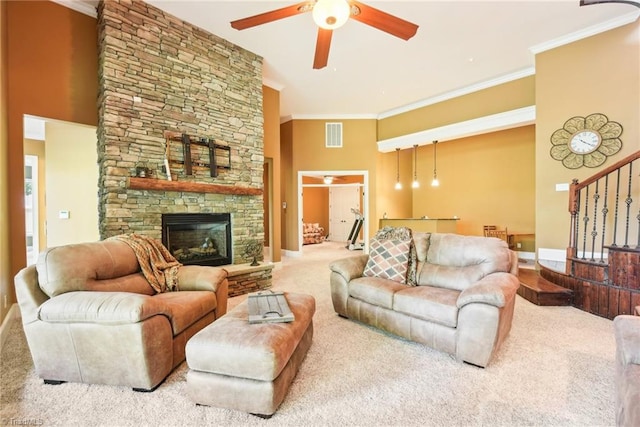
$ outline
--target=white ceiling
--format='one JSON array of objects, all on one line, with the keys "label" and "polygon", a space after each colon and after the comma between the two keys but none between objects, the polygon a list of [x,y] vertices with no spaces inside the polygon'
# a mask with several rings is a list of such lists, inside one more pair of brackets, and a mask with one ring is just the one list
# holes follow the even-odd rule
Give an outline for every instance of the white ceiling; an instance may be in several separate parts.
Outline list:
[{"label": "white ceiling", "polygon": [[[392,1],[363,0],[367,4],[420,25],[417,34],[407,42],[353,20],[334,31],[327,67],[318,71],[312,68],[317,29],[309,12],[241,31],[230,28],[231,21],[293,4],[297,1],[276,1],[146,0],[150,4],[264,57],[263,77],[266,84],[280,91],[280,118],[355,117],[385,117],[398,112],[516,77],[533,74],[535,67],[535,53],[634,21],[640,14],[640,8],[627,4],[600,4],[581,7],[578,0],[507,0]],[[580,70],[566,70],[573,74]]]}]

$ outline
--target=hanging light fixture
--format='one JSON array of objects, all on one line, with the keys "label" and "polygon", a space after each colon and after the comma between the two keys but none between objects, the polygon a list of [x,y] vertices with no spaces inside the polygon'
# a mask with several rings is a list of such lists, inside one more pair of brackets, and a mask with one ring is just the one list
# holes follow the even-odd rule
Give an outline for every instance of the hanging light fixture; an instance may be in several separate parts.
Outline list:
[{"label": "hanging light fixture", "polygon": [[323,180],[324,184],[329,185],[333,183],[333,176],[324,176]]},{"label": "hanging light fixture", "polygon": [[318,26],[324,29],[333,30],[345,24],[349,17],[351,9],[349,3],[345,0],[318,0],[313,7],[312,14],[313,19]]},{"label": "hanging light fixture", "polygon": [[414,164],[414,178],[412,184],[412,188],[419,188],[419,182],[417,178],[417,149],[418,145],[416,143],[414,146],[413,144]]},{"label": "hanging light fixture", "polygon": [[437,177],[436,166],[436,154],[437,154],[436,150],[437,140],[435,140],[433,141],[434,153],[434,166],[433,179],[431,185],[435,187],[438,186],[439,186],[439,181]]},{"label": "hanging light fixture", "polygon": [[402,185],[400,181],[399,168],[399,156],[400,148],[396,148],[397,158],[397,178],[396,182],[395,187],[396,190],[400,190],[402,189]]}]

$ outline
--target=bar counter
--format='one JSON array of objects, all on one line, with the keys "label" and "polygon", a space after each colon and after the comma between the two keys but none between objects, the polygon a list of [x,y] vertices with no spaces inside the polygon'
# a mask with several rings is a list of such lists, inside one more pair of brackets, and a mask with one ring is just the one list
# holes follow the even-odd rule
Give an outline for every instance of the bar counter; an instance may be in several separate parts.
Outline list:
[{"label": "bar counter", "polygon": [[382,228],[386,226],[399,227],[407,227],[417,232],[457,233],[457,222],[459,218],[409,218],[394,219],[386,218],[379,220],[379,228]]}]

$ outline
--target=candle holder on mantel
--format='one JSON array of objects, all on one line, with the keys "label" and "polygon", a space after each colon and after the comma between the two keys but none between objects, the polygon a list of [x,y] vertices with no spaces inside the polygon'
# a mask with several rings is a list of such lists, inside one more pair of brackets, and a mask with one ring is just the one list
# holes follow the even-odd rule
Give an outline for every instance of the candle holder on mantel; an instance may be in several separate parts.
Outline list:
[{"label": "candle holder on mantel", "polygon": [[254,258],[250,266],[257,266],[261,264],[257,261],[257,257],[262,253],[263,249],[262,243],[258,241],[251,241],[245,246],[244,255],[247,257]]}]

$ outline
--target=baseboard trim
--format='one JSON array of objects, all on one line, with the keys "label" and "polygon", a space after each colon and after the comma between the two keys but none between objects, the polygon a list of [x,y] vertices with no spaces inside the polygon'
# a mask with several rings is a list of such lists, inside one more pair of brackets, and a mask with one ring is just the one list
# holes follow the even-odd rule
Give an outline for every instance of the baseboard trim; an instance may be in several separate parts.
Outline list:
[{"label": "baseboard trim", "polygon": [[535,260],[535,252],[531,252],[517,251],[518,258],[522,259],[531,260]]},{"label": "baseboard trim", "polygon": [[560,249],[538,248],[538,260],[544,260],[562,262],[566,262],[566,250]]},{"label": "baseboard trim", "polygon": [[14,303],[11,306],[5,318],[0,327],[0,352],[3,347],[4,349],[5,341],[8,339],[10,327],[12,326],[12,322],[20,319],[20,314],[19,310],[18,305]]}]

